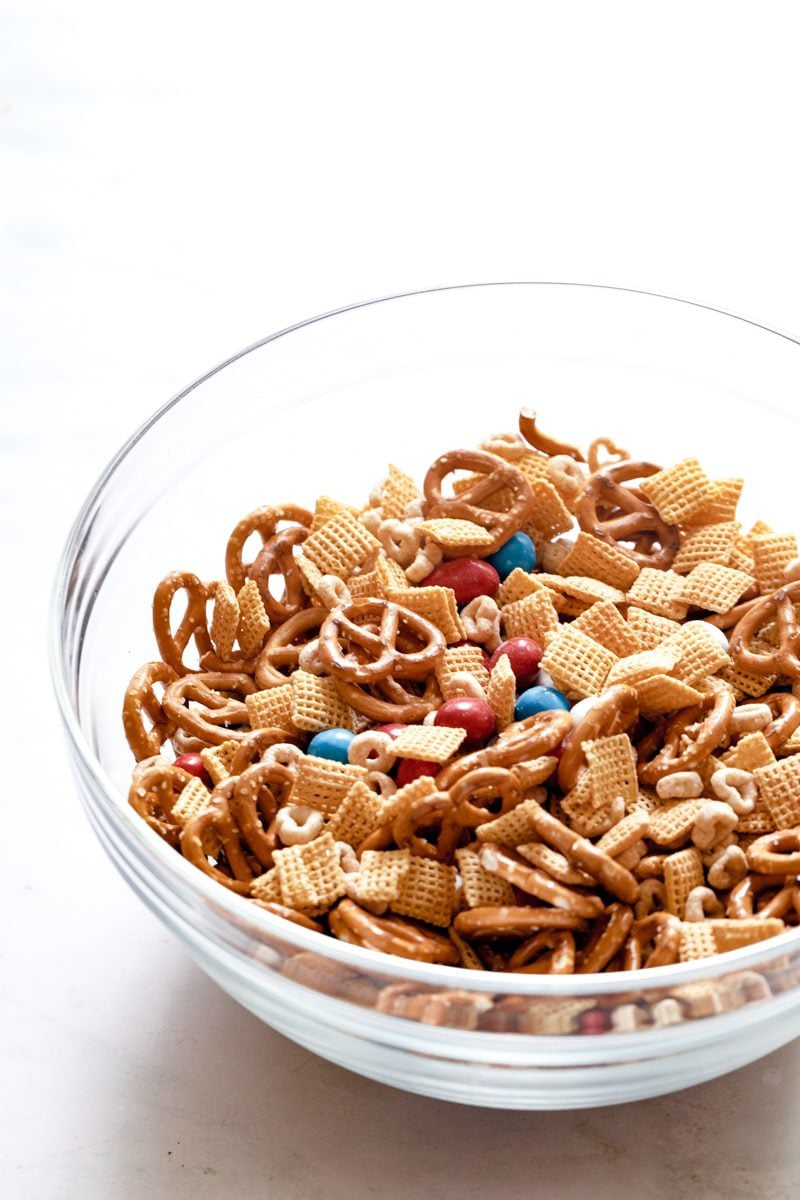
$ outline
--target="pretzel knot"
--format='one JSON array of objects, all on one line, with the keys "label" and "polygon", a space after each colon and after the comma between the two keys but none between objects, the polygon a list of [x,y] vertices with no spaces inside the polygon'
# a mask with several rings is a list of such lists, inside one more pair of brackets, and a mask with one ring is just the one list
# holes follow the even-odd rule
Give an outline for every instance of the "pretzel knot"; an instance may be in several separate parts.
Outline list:
[{"label": "pretzel knot", "polygon": [[331,932],[338,938],[348,943],[418,961],[456,966],[461,959],[454,944],[447,936],[422,927],[402,918],[377,916],[367,912],[351,900],[345,898],[329,914],[328,921]]},{"label": "pretzel knot", "polygon": [[751,844],[746,852],[749,865],[753,871],[763,875],[800,875],[800,830],[790,830],[767,834],[759,838]]},{"label": "pretzel knot", "polygon": [[262,507],[248,514],[236,525],[229,538],[226,549],[226,574],[229,584],[238,592],[244,585],[253,562],[245,562],[242,555],[245,545],[254,533],[261,538],[262,544],[266,544],[276,531],[279,524],[285,522],[305,527],[307,536],[313,517],[308,510],[293,504],[286,505]]},{"label": "pretzel knot", "polygon": [[[167,575],[158,585],[153,600],[153,627],[161,659],[179,675],[185,675],[196,668],[185,664],[183,657],[193,639],[199,657],[212,652],[212,644],[208,629],[206,606],[209,595],[208,588],[192,572],[174,572]],[[180,592],[185,592],[187,601],[186,610],[176,630],[172,629],[171,612],[173,600]]]},{"label": "pretzel knot", "polygon": [[144,664],[133,676],[126,691],[123,706],[123,728],[129,744],[137,760],[145,759],[158,754],[164,742],[173,736],[176,726],[165,713],[155,690],[157,684],[168,685],[177,679],[177,673],[166,663],[158,662]]},{"label": "pretzel knot", "polygon": [[[455,812],[453,800],[447,792],[438,791],[432,794],[404,800],[393,822],[391,831],[394,842],[400,849],[409,848],[414,855],[444,861],[451,860],[461,831]],[[430,841],[424,837],[423,833],[431,834],[435,832],[436,841]]]},{"label": "pretzel knot", "polygon": [[191,774],[159,757],[153,757],[138,764],[134,771],[128,798],[130,804],[157,834],[173,846],[177,846],[180,829],[173,816],[173,808],[183,789],[194,778]]},{"label": "pretzel knot", "polygon": [[[718,690],[711,695],[700,705],[684,710],[667,722],[662,722],[638,744],[638,772],[640,780],[647,785],[656,786],[664,776],[678,772],[692,771],[705,761],[727,738],[730,718],[735,706],[735,698],[730,690]],[[657,750],[655,757],[649,757]]]},{"label": "pretzel knot", "polygon": [[599,738],[626,732],[637,720],[639,713],[638,697],[635,688],[621,684],[610,687],[565,738],[563,752],[559,761],[558,776],[559,786],[566,793],[574,787],[582,769],[586,764],[584,744]]},{"label": "pretzel knot", "polygon": [[[474,828],[514,809],[523,799],[521,788],[510,770],[494,767],[483,767],[468,772],[451,785],[449,793],[454,809],[454,818],[461,827]],[[500,803],[499,813],[491,810],[488,806],[499,799]]]},{"label": "pretzel knot", "polygon": [[328,615],[328,610],[321,606],[302,609],[271,632],[265,646],[255,663],[255,678],[259,688],[264,689],[285,684],[292,671],[297,668],[300,655],[308,644],[316,639],[322,624]]},{"label": "pretzel knot", "polygon": [[[361,598],[333,609],[321,627],[319,647],[322,662],[334,677],[347,683],[373,683],[392,677],[396,679],[417,680],[429,675],[442,657],[446,643],[442,632],[429,621],[408,609],[387,600]],[[400,650],[397,640],[410,637],[419,648]],[[377,631],[372,625],[377,622]]]},{"label": "pretzel knot", "polygon": [[[795,597],[800,597],[800,580],[786,585],[771,595],[762,598],[752,604],[737,623],[730,638],[730,651],[734,661],[741,669],[759,675],[783,675],[795,680],[800,679],[800,628],[795,607]],[[759,632],[775,620],[779,645],[776,649],[762,642],[757,650],[755,645]]]},{"label": "pretzel knot", "polygon": [[649,463],[624,461],[593,473],[587,481],[577,501],[576,514],[581,529],[603,541],[619,548],[642,567],[665,569],[672,563],[679,545],[679,530],[663,521],[655,508],[637,488],[623,485],[659,472],[660,467]]},{"label": "pretzel knot", "polygon": [[[275,534],[266,542],[249,569],[249,576],[257,585],[268,617],[273,625],[277,625],[294,616],[308,604],[301,573],[294,557],[294,548],[306,540],[310,531],[302,525],[294,525]],[[270,589],[270,580],[276,576],[280,576],[283,584],[281,598],[277,598]]]},{"label": "pretzel knot", "polygon": [[657,911],[633,923],[625,948],[623,967],[627,970],[671,965],[678,962],[681,938],[681,922],[678,917],[666,912]]},{"label": "pretzel knot", "polygon": [[[494,537],[491,545],[476,546],[466,543],[448,551],[449,557],[465,557],[477,552],[483,557],[493,553],[521,527],[529,516],[533,501],[531,490],[523,474],[509,463],[484,451],[459,450],[446,453],[438,458],[429,469],[424,481],[425,515],[429,518],[449,518],[469,521],[486,529]],[[443,483],[451,473],[460,470],[475,472],[479,477],[455,497],[446,497],[443,492]],[[510,492],[510,506],[500,511],[480,506],[505,491]]]},{"label": "pretzel knot", "polygon": [[508,726],[494,743],[469,755],[465,755],[443,768],[437,777],[437,786],[443,789],[451,789],[456,782],[468,773],[482,767],[511,768],[520,763],[533,764],[537,759],[549,756],[560,744],[573,725],[569,713],[561,710],[552,710],[537,714]]},{"label": "pretzel knot", "polygon": [[[187,676],[170,684],[165,691],[163,703],[164,713],[182,730],[209,745],[220,745],[227,740],[241,740],[250,733],[248,709],[242,698],[257,691],[257,685],[250,676],[234,673],[205,672]],[[235,726],[245,726],[241,730]]]}]

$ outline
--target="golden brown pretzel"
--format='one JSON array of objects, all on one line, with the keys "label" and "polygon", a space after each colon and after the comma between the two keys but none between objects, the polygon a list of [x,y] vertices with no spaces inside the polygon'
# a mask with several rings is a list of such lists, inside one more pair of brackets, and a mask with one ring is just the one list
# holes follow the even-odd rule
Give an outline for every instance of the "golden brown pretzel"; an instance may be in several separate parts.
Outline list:
[{"label": "golden brown pretzel", "polygon": [[562,791],[568,792],[575,786],[580,772],[586,764],[585,743],[601,737],[606,737],[625,732],[635,723],[639,715],[638,696],[634,688],[622,684],[610,687],[566,736],[558,768],[558,781]]},{"label": "golden brown pretzel", "polygon": [[632,909],[624,904],[615,903],[610,905],[603,916],[596,922],[586,943],[576,956],[576,973],[585,974],[601,971],[616,955],[626,943],[634,922],[634,915]]},{"label": "golden brown pretzel", "polygon": [[[401,849],[408,847],[414,855],[445,861],[451,861],[461,828],[456,821],[453,801],[448,793],[438,791],[430,795],[404,800],[392,823],[392,836],[395,843]],[[431,842],[422,837],[419,831],[439,829],[436,842]]]},{"label": "golden brown pretzel", "polygon": [[260,689],[283,685],[298,664],[299,655],[308,642],[317,637],[322,624],[328,615],[328,610],[320,605],[301,610],[270,632],[268,639],[255,664],[255,677]]},{"label": "golden brown pretzel", "polygon": [[[218,795],[211,805],[189,820],[180,835],[180,849],[186,859],[225,887],[241,895],[248,895],[254,875],[245,850],[242,846],[238,828],[231,815],[224,795]],[[210,862],[207,850],[209,839],[218,839],[222,848],[230,874],[220,867],[218,858],[217,865]]]},{"label": "golden brown pretzel", "polygon": [[230,775],[239,775],[246,771],[249,767],[261,760],[266,750],[277,744],[299,744],[298,735],[289,733],[277,727],[258,728],[248,733],[240,740],[230,764]]},{"label": "golden brown pretzel", "polygon": [[[637,488],[622,485],[656,473],[661,468],[649,463],[624,461],[615,465],[606,467],[590,476],[583,488],[576,505],[576,515],[581,529],[611,545],[616,546],[643,567],[666,569],[671,565],[679,545],[679,530],[664,522],[653,505],[647,501]],[[633,548],[626,544],[643,535],[648,539],[643,548]]]},{"label": "golden brown pretzel", "polygon": [[321,933],[325,932],[320,924],[299,911],[288,907],[277,902],[265,901],[251,897],[252,902],[262,909],[311,931]]},{"label": "golden brown pretzel", "polygon": [[[634,922],[625,947],[623,965],[625,970],[637,970],[643,967],[648,968],[675,964],[679,959],[681,936],[681,922],[678,917],[664,911],[658,911]],[[647,947],[652,945],[652,949],[646,954]]]},{"label": "golden brown pretzel", "polygon": [[[155,684],[169,685],[179,677],[168,664],[161,662],[146,663],[136,671],[126,690],[123,706],[123,728],[130,747],[138,761],[158,754],[164,742],[171,738],[175,730],[175,723],[168,718],[154,689]],[[145,723],[145,716],[151,721],[150,728]]]},{"label": "golden brown pretzel", "polygon": [[[268,617],[273,626],[279,625],[308,606],[309,601],[303,586],[302,575],[294,557],[294,548],[306,540],[310,531],[302,525],[295,525],[272,535],[264,545],[249,569],[249,576],[257,585]],[[270,590],[270,581],[275,575],[283,578],[283,594],[279,600]]]},{"label": "golden brown pretzel", "polygon": [[493,744],[471,754],[463,756],[445,767],[437,778],[437,785],[444,789],[450,789],[456,781],[469,772],[481,767],[510,768],[520,763],[531,763],[538,759],[547,757],[559,746],[572,727],[570,714],[562,710],[552,710],[537,714],[508,726]]},{"label": "golden brown pretzel", "polygon": [[181,827],[173,820],[173,809],[182,789],[195,778],[188,772],[163,759],[156,757],[148,761],[140,762],[134,770],[128,797],[131,806],[159,836],[173,846],[177,846]]},{"label": "golden brown pretzel", "polygon": [[237,593],[244,585],[252,563],[245,563],[241,557],[245,544],[252,534],[257,533],[265,544],[275,532],[279,523],[287,522],[309,527],[314,519],[308,510],[293,504],[279,506],[268,506],[257,509],[247,515],[236,525],[229,538],[226,549],[226,574],[228,581]]},{"label": "golden brown pretzel", "polygon": [[[241,740],[250,733],[248,710],[243,700],[236,698],[252,694],[258,689],[252,677],[243,674],[210,672],[189,675],[168,685],[162,702],[165,714],[181,729],[210,745],[219,745],[228,740]],[[234,726],[246,726],[240,730]]]},{"label": "golden brown pretzel", "polygon": [[[800,680],[800,627],[794,605],[796,597],[800,599],[800,580],[786,585],[771,595],[758,599],[738,621],[730,638],[730,652],[737,666],[746,671],[759,675],[778,675]],[[760,630],[775,620],[778,643],[777,648],[754,648],[753,643]]]},{"label": "golden brown pretzel", "polygon": [[237,776],[233,776],[215,788],[213,799],[220,795],[226,799],[230,813],[251,853],[256,857],[265,870],[273,866],[273,853],[277,845],[275,832],[271,825],[280,805],[286,801],[293,782],[293,773],[276,763],[256,763]]},{"label": "golden brown pretzel", "polygon": [[537,833],[542,840],[563,854],[574,864],[588,873],[613,895],[628,904],[634,903],[639,893],[639,883],[629,870],[608,855],[598,849],[587,839],[580,836],[546,811],[542,809],[531,813],[531,819]]},{"label": "golden brown pretzel", "polygon": [[368,686],[349,683],[336,679],[336,687],[343,700],[353,709],[376,723],[413,723],[421,721],[441,703],[441,695],[435,675],[430,675],[422,691],[416,690],[419,686],[410,681],[405,684],[396,679],[386,678]]},{"label": "golden brown pretzel", "polygon": [[481,865],[486,870],[539,900],[580,917],[591,919],[600,915],[604,910],[604,903],[599,897],[575,891],[555,881],[543,871],[533,866],[519,855],[503,846],[487,843],[481,846],[478,856]]},{"label": "golden brown pretzel", "polygon": [[584,930],[587,922],[573,913],[548,907],[506,906],[482,906],[457,913],[453,923],[456,932],[466,938],[527,937],[541,930]]},{"label": "golden brown pretzel", "polygon": [[[515,467],[494,455],[479,450],[459,450],[446,453],[438,458],[429,469],[424,480],[425,514],[427,518],[449,518],[469,521],[482,527],[492,534],[492,544],[478,547],[466,545],[448,551],[449,557],[463,557],[478,553],[482,556],[493,553],[523,525],[529,516],[533,501],[531,490],[524,476]],[[455,497],[446,497],[443,492],[443,482],[453,471],[464,470],[475,472],[479,478]],[[507,489],[511,495],[511,506],[503,511],[481,507],[482,502]]]},{"label": "golden brown pretzel", "polygon": [[[322,624],[319,640],[320,658],[332,676],[346,683],[366,684],[378,682],[390,676],[394,679],[419,680],[431,674],[442,657],[446,646],[444,635],[434,624],[410,610],[385,599],[360,598],[333,609]],[[421,648],[405,650],[399,648],[398,642],[404,635],[413,637],[421,643]],[[373,632],[364,622],[371,619],[379,622],[379,632]],[[344,649],[343,640],[349,644],[350,650]],[[371,660],[363,661],[368,654]]]},{"label": "golden brown pretzel", "polygon": [[786,830],[767,834],[757,839],[748,847],[746,854],[751,870],[762,875],[793,875],[800,874],[800,830]]},{"label": "golden brown pretzel", "polygon": [[554,931],[550,930],[539,933],[523,942],[509,958],[507,970],[519,973],[573,974],[576,954],[574,936],[568,931]]},{"label": "golden brown pretzel", "polygon": [[[474,828],[510,811],[522,801],[523,794],[515,778],[509,770],[495,767],[483,767],[474,770],[460,777],[448,790],[453,808],[455,820],[461,828]],[[494,812],[485,806],[498,798],[501,802],[500,812]]]},{"label": "golden brown pretzel", "polygon": [[760,918],[781,917],[793,909],[800,914],[800,890],[796,876],[792,875],[783,876],[769,875],[748,875],[729,892],[726,914],[730,918],[738,919],[754,917],[756,902],[763,892],[768,891],[774,894],[760,907],[757,914]]},{"label": "golden brown pretzel", "polygon": [[[600,437],[593,440],[588,449],[587,456],[588,465],[591,473],[595,473],[611,466],[630,459],[629,451],[618,448],[614,441],[606,437]],[[605,451],[608,457],[601,462],[601,451]]]},{"label": "golden brown pretzel", "polygon": [[720,690],[711,694],[702,704],[682,711],[668,721],[662,721],[638,745],[639,764],[638,771],[640,781],[653,787],[665,776],[678,772],[694,770],[710,756],[727,739],[730,718],[735,706],[733,691]]},{"label": "golden brown pretzel", "polygon": [[[196,669],[184,663],[183,656],[191,641],[194,640],[199,657],[214,652],[208,630],[206,606],[209,594],[207,587],[192,572],[171,572],[160,582],[154,595],[152,610],[154,631],[161,658],[180,676]],[[187,607],[177,629],[173,632],[171,622],[171,606],[174,598],[181,590],[187,595]]]},{"label": "golden brown pretzel", "polygon": [[523,408],[520,413],[519,420],[519,431],[526,442],[534,449],[551,457],[561,455],[567,456],[581,463],[585,462],[585,458],[577,448],[547,436],[537,428],[537,415],[533,409]]},{"label": "golden brown pretzel", "polygon": [[379,917],[367,912],[349,899],[344,899],[328,914],[328,922],[331,932],[338,938],[352,944],[418,961],[448,965],[457,965],[460,960],[459,952],[452,941],[445,935],[398,917]]},{"label": "golden brown pretzel", "polygon": [[760,698],[759,702],[768,705],[773,715],[773,720],[762,732],[773,751],[777,751],[792,735],[800,726],[800,700],[789,692],[771,694]]}]

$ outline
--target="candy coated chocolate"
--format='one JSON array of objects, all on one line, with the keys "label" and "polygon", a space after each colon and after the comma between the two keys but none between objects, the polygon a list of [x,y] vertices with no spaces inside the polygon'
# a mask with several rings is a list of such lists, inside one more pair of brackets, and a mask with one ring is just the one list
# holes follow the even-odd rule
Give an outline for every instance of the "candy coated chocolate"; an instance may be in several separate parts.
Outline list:
[{"label": "candy coated chocolate", "polygon": [[319,757],[347,764],[349,747],[354,737],[353,733],[343,728],[333,728],[316,733],[309,743],[307,753]]},{"label": "candy coated chocolate", "polygon": [[493,554],[487,557],[485,561],[495,568],[501,580],[505,580],[512,571],[518,568],[526,572],[532,572],[536,565],[536,553],[533,541],[525,532],[518,531],[510,538]]},{"label": "candy coated chocolate", "polygon": [[421,581],[421,586],[438,586],[451,588],[455,594],[457,605],[462,606],[481,595],[494,596],[500,585],[500,578],[496,569],[487,561],[475,558],[466,557],[442,563]]},{"label": "candy coated chocolate", "polygon": [[465,745],[482,744],[496,734],[496,717],[487,701],[472,697],[465,697],[445,701],[437,712],[434,725],[465,729],[467,736]]},{"label": "candy coated chocolate", "polygon": [[207,771],[201,755],[195,752],[188,752],[179,756],[175,761],[175,766],[180,768],[197,777],[207,786],[213,786],[213,782]]},{"label": "candy coated chocolate", "polygon": [[411,759],[402,759],[397,769],[396,776],[396,781],[399,788],[423,776],[436,776],[441,769],[441,764],[427,761]]},{"label": "candy coated chocolate", "polygon": [[539,713],[557,709],[570,710],[569,700],[557,689],[537,685],[526,690],[519,697],[515,706],[515,720],[519,721]]},{"label": "candy coated chocolate", "polygon": [[511,668],[515,676],[519,687],[524,688],[532,686],[536,680],[539,672],[539,665],[543,656],[543,651],[541,647],[534,639],[526,637],[516,637],[501,643],[491,656],[489,668],[491,670],[503,654],[508,656]]}]

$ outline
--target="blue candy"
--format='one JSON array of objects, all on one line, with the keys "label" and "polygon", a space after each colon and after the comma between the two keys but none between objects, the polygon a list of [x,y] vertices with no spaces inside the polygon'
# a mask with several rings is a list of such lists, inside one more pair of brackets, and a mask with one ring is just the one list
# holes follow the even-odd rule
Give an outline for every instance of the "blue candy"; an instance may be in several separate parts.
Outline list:
[{"label": "blue candy", "polygon": [[498,573],[501,580],[506,579],[514,569],[519,568],[527,572],[533,571],[536,565],[536,552],[533,542],[529,536],[522,532],[517,532],[493,554],[487,557],[485,561],[492,565]]},{"label": "blue candy", "polygon": [[561,692],[554,688],[537,685],[526,690],[519,697],[515,706],[514,716],[517,721],[525,719],[541,712],[561,709],[566,711],[570,711],[570,705],[568,700]]},{"label": "blue candy", "polygon": [[351,732],[343,728],[333,728],[318,733],[312,738],[308,746],[307,752],[311,755],[347,764],[349,747],[355,735]]}]

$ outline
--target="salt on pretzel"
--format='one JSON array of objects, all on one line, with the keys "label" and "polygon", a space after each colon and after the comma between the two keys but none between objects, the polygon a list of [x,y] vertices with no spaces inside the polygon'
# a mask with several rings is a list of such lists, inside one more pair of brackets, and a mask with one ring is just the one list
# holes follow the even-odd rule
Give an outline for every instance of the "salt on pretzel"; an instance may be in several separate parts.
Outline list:
[{"label": "salt on pretzel", "polygon": [[702,704],[683,710],[667,721],[661,723],[638,744],[638,775],[643,783],[655,786],[663,776],[677,772],[692,771],[702,764],[727,738],[730,717],[735,705],[734,692],[720,689],[705,699]]},{"label": "salt on pretzel", "polygon": [[[431,622],[414,612],[388,600],[361,598],[331,610],[321,627],[319,638],[320,656],[330,674],[336,679],[346,683],[367,684],[387,679],[422,680],[433,671],[443,655],[446,645],[443,633]],[[401,650],[397,642],[404,634],[422,643],[419,649]],[[378,632],[373,632],[365,622],[371,619],[378,624]]]},{"label": "salt on pretzel", "polygon": [[[294,556],[294,548],[303,543],[309,535],[309,529],[301,525],[295,525],[272,535],[262,548],[249,569],[248,575],[257,585],[268,617],[272,625],[278,625],[308,606],[308,598],[303,586],[303,578]],[[278,575],[282,580],[282,592],[279,599],[270,588],[271,582]]]},{"label": "salt on pretzel", "polygon": [[581,771],[586,765],[584,744],[596,739],[626,732],[637,721],[639,714],[638,696],[635,689],[627,685],[620,684],[611,687],[601,695],[585,715],[565,737],[558,768],[558,781],[562,791],[567,792],[574,787]]},{"label": "salt on pretzel", "polygon": [[638,897],[639,885],[632,873],[611,857],[599,850],[587,839],[582,837],[544,810],[531,812],[531,819],[537,833],[541,839],[562,853],[574,864],[589,874],[611,893],[626,904],[633,904]]},{"label": "salt on pretzel", "polygon": [[459,952],[453,942],[445,935],[412,923],[408,920],[396,916],[388,917],[371,914],[349,899],[343,899],[328,915],[328,925],[335,937],[352,944],[417,961],[447,965],[457,965],[460,960]]},{"label": "salt on pretzel", "polygon": [[[527,520],[533,503],[533,494],[523,474],[509,463],[483,451],[461,450],[444,453],[430,467],[424,480],[425,514],[427,518],[449,518],[469,521],[487,530],[493,537],[491,544],[478,546],[466,543],[448,551],[449,557],[465,557],[477,552],[483,556],[496,552]],[[457,496],[446,497],[443,488],[444,480],[452,473],[459,470],[472,471],[479,478]],[[507,491],[511,494],[511,506],[503,511],[482,507],[481,503]]]},{"label": "salt on pretzel", "polygon": [[242,555],[245,545],[253,534],[259,535],[263,546],[276,533],[279,524],[287,523],[304,527],[308,531],[313,519],[312,513],[294,503],[278,506],[266,506],[255,510],[248,514],[237,523],[228,540],[225,558],[227,580],[237,593],[244,585],[253,562],[244,562]]},{"label": "salt on pretzel", "polygon": [[[730,638],[730,651],[735,664],[743,670],[758,675],[781,675],[800,681],[800,629],[795,608],[795,599],[800,597],[800,580],[784,586],[771,595],[757,599],[738,621]],[[753,643],[762,629],[774,620],[779,645],[773,649],[755,648]]]},{"label": "salt on pretzel", "polygon": [[[180,848],[184,857],[195,866],[228,889],[243,895],[248,895],[254,875],[242,845],[239,831],[232,817],[224,796],[218,796],[210,806],[190,819],[180,832]],[[216,837],[222,846],[230,874],[210,862],[205,848],[209,835]]]},{"label": "salt on pretzel", "polygon": [[[251,676],[235,673],[205,672],[185,676],[167,686],[162,704],[165,714],[180,728],[209,745],[219,745],[228,740],[242,740],[250,733],[248,709],[242,698],[252,694],[258,689]],[[234,726],[246,726],[240,730]]]},{"label": "salt on pretzel", "polygon": [[800,830],[787,830],[767,834],[757,839],[748,847],[746,853],[750,869],[761,875],[793,875],[800,874]]},{"label": "salt on pretzel", "polygon": [[[452,798],[447,792],[438,791],[430,795],[424,795],[405,799],[394,817],[391,828],[391,836],[397,846],[402,849],[408,847],[414,855],[444,861],[451,861],[461,828],[455,820],[455,811]],[[429,831],[438,829],[437,840],[433,843],[425,839],[420,831]]]},{"label": "salt on pretzel", "polygon": [[[732,888],[728,897],[727,916],[734,919],[745,919],[757,916],[762,918],[783,916],[793,908],[800,915],[800,887],[794,874],[784,876],[772,874],[749,874]],[[759,897],[765,892],[772,892],[770,900],[755,911]]]},{"label": "salt on pretzel", "polygon": [[[174,669],[164,662],[146,663],[136,671],[127,687],[123,704],[123,728],[129,745],[138,761],[157,755],[163,744],[173,736],[176,726],[163,710],[162,703],[155,691],[156,685],[167,686],[179,678]],[[150,721],[149,728],[145,721],[145,717]]]},{"label": "salt on pretzel", "polygon": [[580,917],[591,919],[600,915],[604,910],[604,904],[600,897],[578,892],[556,882],[544,872],[533,866],[518,854],[502,846],[486,843],[481,848],[478,855],[481,866],[486,870],[539,900]]},{"label": "salt on pretzel", "polygon": [[456,932],[468,939],[482,939],[502,937],[526,937],[543,930],[571,930],[582,931],[586,929],[586,921],[572,913],[550,907],[498,906],[483,906],[459,912],[453,922]]},{"label": "salt on pretzel", "polygon": [[134,770],[128,797],[131,806],[161,838],[173,846],[177,846],[181,827],[173,818],[173,808],[182,790],[194,778],[190,773],[156,756],[140,762]]},{"label": "salt on pretzel", "polygon": [[537,934],[523,942],[514,952],[509,959],[507,969],[514,973],[559,974],[570,974],[574,973],[576,952],[574,936],[570,931],[547,930]]},{"label": "salt on pretzel", "polygon": [[322,606],[315,606],[301,610],[271,631],[267,641],[255,663],[255,680],[261,690],[286,683],[289,675],[298,666],[301,652],[308,643],[318,637],[319,631],[328,614],[328,610]]},{"label": "salt on pretzel", "polygon": [[[161,658],[181,677],[194,669],[184,662],[184,655],[190,643],[194,640],[199,658],[214,651],[208,629],[206,608],[208,597],[208,588],[192,572],[172,572],[159,582],[154,595],[152,609],[154,633]],[[186,609],[175,631],[172,627],[171,610],[174,598],[181,593],[186,593]]]},{"label": "salt on pretzel", "polygon": [[[545,760],[561,743],[572,726],[570,714],[562,710],[551,710],[533,716],[508,726],[494,743],[478,751],[465,755],[444,767],[437,777],[437,785],[444,790],[451,788],[458,779],[477,768],[488,767],[510,768],[519,763],[531,764],[540,759]],[[552,772],[553,764],[547,762],[545,779]]]}]

